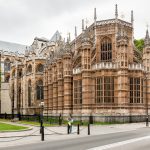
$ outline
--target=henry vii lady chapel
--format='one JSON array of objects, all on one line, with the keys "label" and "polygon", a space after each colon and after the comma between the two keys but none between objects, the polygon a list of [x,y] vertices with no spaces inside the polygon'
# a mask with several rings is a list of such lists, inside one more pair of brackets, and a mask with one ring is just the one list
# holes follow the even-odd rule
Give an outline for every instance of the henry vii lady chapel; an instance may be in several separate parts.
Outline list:
[{"label": "henry vii lady chapel", "polygon": [[61,114],[65,115],[69,114],[76,115],[97,115],[101,116],[105,115],[146,115],[150,102],[150,40],[148,30],[146,31],[146,35],[144,41],[144,48],[142,52],[138,51],[134,45],[134,22],[133,11],[131,11],[131,22],[126,22],[118,17],[118,9],[116,4],[114,18],[106,20],[97,20],[96,8],[94,11],[94,21],[90,26],[86,26],[83,19],[82,22],[82,33],[77,34],[77,28],[75,27],[74,39],[72,41],[69,34],[67,40],[64,40],[58,31],[54,34],[50,40],[36,37],[30,47],[26,47],[25,53],[23,55],[7,56],[5,58],[10,60],[10,69],[6,77],[4,75],[5,81],[9,82],[9,92],[11,104],[10,106],[12,113],[31,114],[35,114],[39,113],[39,104],[44,101],[44,114],[56,115]]}]

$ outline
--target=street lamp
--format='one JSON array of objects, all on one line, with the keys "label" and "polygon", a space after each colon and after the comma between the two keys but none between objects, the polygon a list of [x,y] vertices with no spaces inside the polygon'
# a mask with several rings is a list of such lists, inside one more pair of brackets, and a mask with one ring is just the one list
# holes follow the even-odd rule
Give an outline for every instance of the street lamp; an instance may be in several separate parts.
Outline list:
[{"label": "street lamp", "polygon": [[43,124],[43,114],[44,106],[44,102],[41,102],[39,105],[40,109],[41,107],[40,117],[40,121],[41,125],[40,125],[42,128]]},{"label": "street lamp", "polygon": [[43,114],[44,106],[44,102],[41,102],[39,105],[41,109],[41,115],[40,128],[41,137],[41,141],[44,141],[44,132],[43,119]]}]

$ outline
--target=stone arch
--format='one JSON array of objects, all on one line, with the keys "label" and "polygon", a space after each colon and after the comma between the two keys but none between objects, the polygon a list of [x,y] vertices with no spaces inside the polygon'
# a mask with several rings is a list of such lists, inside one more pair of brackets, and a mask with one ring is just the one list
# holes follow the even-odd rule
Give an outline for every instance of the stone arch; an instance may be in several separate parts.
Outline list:
[{"label": "stone arch", "polygon": [[7,57],[4,61],[4,72],[6,72],[10,71],[10,59],[8,58]]}]

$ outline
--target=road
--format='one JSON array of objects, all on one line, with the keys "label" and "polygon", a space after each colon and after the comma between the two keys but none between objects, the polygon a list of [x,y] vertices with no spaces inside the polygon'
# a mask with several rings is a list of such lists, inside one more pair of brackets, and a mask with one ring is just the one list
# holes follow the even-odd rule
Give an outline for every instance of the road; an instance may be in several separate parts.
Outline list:
[{"label": "road", "polygon": [[106,149],[109,150],[150,150],[150,137],[147,139],[146,139],[139,141],[127,144],[115,147],[111,148],[113,147]]},{"label": "road", "polygon": [[[142,128],[132,131],[123,132],[113,133],[101,135],[89,136],[72,139],[66,140],[48,141],[41,142],[34,144],[29,144],[25,145],[1,148],[0,149],[1,150],[21,150],[25,149],[30,150],[86,150],[95,147],[101,147],[105,145],[116,143],[129,140],[147,136],[150,136],[150,128]],[[147,148],[150,147],[150,141],[149,143],[147,138],[147,142],[144,143],[147,145],[139,144],[140,142],[143,143],[142,141],[136,141],[138,142],[138,146],[133,142],[134,143],[129,143],[123,146],[113,148],[116,150],[130,150],[132,145],[132,150],[136,150],[140,149],[141,150],[140,145],[142,148],[142,150],[149,150],[145,148]],[[110,149],[112,150],[112,148],[107,148],[110,150]],[[138,149],[135,148],[139,147],[138,148]],[[97,150],[99,149],[94,149]],[[145,139],[144,141],[146,141]],[[129,147],[130,149],[128,149]]]}]

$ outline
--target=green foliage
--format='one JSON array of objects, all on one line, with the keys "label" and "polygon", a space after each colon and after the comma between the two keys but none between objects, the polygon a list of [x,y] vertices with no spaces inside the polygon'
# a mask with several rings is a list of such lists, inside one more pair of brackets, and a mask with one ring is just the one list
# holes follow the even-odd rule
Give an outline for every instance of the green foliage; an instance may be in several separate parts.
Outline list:
[{"label": "green foliage", "polygon": [[140,40],[135,39],[134,42],[136,48],[140,51],[142,51],[144,47],[144,40],[142,39],[138,39]]},{"label": "green foliage", "polygon": [[16,131],[21,130],[27,129],[27,127],[15,125],[8,124],[6,123],[0,123],[0,131],[15,131],[18,130]]}]

